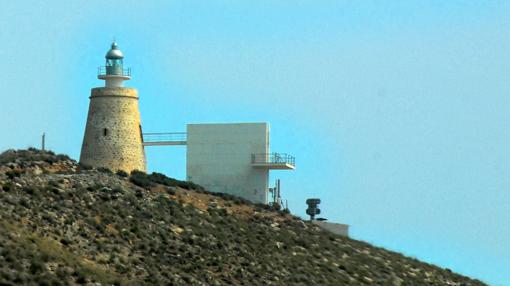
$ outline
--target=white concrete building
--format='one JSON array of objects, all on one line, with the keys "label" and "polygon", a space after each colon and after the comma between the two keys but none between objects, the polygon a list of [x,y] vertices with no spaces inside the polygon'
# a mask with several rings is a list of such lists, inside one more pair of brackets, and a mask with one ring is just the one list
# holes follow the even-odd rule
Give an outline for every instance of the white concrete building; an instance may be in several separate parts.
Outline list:
[{"label": "white concrete building", "polygon": [[348,237],[349,227],[349,225],[345,224],[337,223],[326,221],[324,221],[312,220],[312,223],[317,225],[322,228],[332,233],[342,236]]},{"label": "white concrete building", "polygon": [[187,166],[186,170],[187,179],[203,186],[210,191],[227,193],[240,196],[254,202],[268,203],[269,169],[294,169],[294,160],[289,156],[276,154],[270,154],[269,145],[269,125],[265,123],[237,123],[235,124],[187,124]]},{"label": "white concrete building", "polygon": [[291,170],[295,169],[295,162],[294,157],[284,154],[270,152],[269,143],[269,125],[265,123],[229,123],[227,124],[187,124],[187,133],[160,133],[144,134],[144,146],[177,145],[186,145],[186,176],[188,180],[203,186],[209,191],[226,193],[242,197],[256,203],[268,203],[269,181],[269,170],[274,169],[284,169]]}]

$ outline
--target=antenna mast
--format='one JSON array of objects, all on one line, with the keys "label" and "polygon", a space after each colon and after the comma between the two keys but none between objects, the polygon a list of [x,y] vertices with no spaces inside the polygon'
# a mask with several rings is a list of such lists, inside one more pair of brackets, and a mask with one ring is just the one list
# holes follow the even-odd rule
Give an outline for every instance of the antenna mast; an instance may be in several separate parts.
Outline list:
[{"label": "antenna mast", "polygon": [[41,150],[44,151],[45,151],[45,133],[44,131],[42,135],[42,139],[41,144],[42,142]]}]

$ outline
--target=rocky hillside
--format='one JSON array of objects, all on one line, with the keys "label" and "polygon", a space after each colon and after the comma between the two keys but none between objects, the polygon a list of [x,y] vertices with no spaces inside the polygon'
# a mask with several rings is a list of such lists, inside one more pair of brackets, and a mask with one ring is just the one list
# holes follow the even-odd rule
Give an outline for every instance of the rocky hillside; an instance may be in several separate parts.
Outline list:
[{"label": "rocky hillside", "polygon": [[354,240],[332,235],[311,224],[284,212],[272,210],[262,205],[254,205],[233,196],[208,193],[199,186],[171,179],[159,174],[148,175],[137,172],[130,175],[123,173],[112,174],[109,170],[82,167],[66,156],[31,149],[16,151],[10,150],[0,155],[0,285],[198,285],[486,285],[438,267]]}]

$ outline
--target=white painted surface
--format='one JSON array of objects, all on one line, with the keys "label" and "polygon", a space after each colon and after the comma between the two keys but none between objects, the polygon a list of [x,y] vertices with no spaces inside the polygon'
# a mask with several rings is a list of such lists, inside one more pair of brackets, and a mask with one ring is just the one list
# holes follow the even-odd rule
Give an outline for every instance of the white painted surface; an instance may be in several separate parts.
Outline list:
[{"label": "white painted surface", "polygon": [[124,80],[120,78],[107,78],[105,81],[105,87],[123,87],[123,82]]},{"label": "white painted surface", "polygon": [[345,224],[336,223],[325,221],[321,221],[313,220],[312,223],[313,223],[328,231],[338,235],[348,237],[348,231],[349,225]]},{"label": "white painted surface", "polygon": [[125,80],[129,80],[130,78],[129,76],[119,75],[98,75],[98,78],[102,80],[105,80],[105,87],[122,87],[124,86],[124,82]]},{"label": "white painted surface", "polygon": [[262,168],[278,170],[295,170],[295,166],[287,163],[273,163],[270,162],[266,163],[252,163],[252,166],[255,168]]},{"label": "white painted surface", "polygon": [[269,153],[269,127],[267,123],[240,123],[236,124],[187,124],[187,179],[203,186],[208,190],[214,192],[221,192],[236,195],[258,203],[267,203],[269,170],[264,168],[254,168],[251,163],[251,154]]}]

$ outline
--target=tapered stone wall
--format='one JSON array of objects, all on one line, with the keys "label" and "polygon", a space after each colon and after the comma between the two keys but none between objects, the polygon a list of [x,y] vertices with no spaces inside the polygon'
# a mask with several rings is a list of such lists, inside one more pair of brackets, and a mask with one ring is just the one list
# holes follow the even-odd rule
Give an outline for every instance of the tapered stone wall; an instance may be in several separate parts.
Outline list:
[{"label": "tapered stone wall", "polygon": [[137,170],[146,171],[146,160],[143,146],[140,116],[138,105],[138,97],[137,90],[133,88],[119,87],[101,87],[91,89],[90,104],[83,143],[80,158],[80,163],[94,167],[106,167],[113,171],[122,170],[129,172],[133,170]]}]

